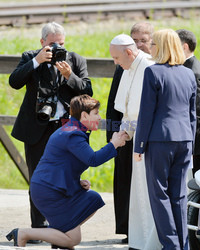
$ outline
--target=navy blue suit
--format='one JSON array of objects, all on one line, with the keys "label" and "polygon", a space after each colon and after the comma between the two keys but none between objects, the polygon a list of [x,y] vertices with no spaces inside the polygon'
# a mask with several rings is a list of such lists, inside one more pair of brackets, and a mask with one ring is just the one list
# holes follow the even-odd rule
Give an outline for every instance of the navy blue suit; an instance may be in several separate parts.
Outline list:
[{"label": "navy blue suit", "polygon": [[196,119],[196,110],[195,106],[196,92],[196,81],[193,72],[189,69],[181,65],[171,66],[168,64],[156,64],[146,68],[144,76],[143,89],[136,133],[135,146],[135,152],[140,153],[145,153],[145,159],[147,182],[151,206],[160,242],[163,246],[163,250],[182,249],[188,249],[187,234],[187,209],[186,174],[191,159],[192,149],[192,145],[195,137]]}]

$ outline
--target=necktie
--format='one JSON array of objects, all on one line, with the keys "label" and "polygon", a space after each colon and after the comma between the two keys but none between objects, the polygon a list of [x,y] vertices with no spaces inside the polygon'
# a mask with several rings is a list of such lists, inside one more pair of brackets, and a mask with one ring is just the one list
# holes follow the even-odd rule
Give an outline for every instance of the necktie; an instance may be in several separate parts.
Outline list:
[{"label": "necktie", "polygon": [[55,71],[54,65],[51,65],[49,69],[52,77],[54,88],[56,85],[57,79],[57,75]]}]

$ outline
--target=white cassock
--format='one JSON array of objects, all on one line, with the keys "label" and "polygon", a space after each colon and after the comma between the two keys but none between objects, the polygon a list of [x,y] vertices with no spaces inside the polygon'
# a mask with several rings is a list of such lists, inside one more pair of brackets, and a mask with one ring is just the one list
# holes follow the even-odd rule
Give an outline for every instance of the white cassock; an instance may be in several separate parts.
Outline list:
[{"label": "white cassock", "polygon": [[[150,206],[146,180],[146,176],[144,160],[136,163],[133,158],[132,175],[130,195],[129,220],[129,231],[128,235],[129,243],[129,247],[144,250],[161,250],[161,245],[158,238]],[[115,100],[115,109],[123,113],[122,123],[120,129],[126,131],[131,139],[133,138],[138,116],[140,104],[143,82],[144,71],[146,67],[151,65],[155,62],[149,60],[150,56],[142,51],[140,51],[138,55],[132,64],[129,70],[124,70],[118,89]],[[134,145],[134,138],[133,143]]]}]

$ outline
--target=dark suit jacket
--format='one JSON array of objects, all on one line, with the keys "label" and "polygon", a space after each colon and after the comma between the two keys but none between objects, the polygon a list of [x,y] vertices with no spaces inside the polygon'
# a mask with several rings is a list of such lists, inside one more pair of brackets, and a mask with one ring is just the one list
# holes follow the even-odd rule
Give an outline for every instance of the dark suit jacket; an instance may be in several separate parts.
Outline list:
[{"label": "dark suit jacket", "polygon": [[[19,89],[26,86],[26,92],[18,115],[12,131],[12,136],[19,140],[29,144],[34,144],[38,142],[44,132],[47,125],[48,121],[42,123],[37,119],[36,112],[36,104],[37,94],[39,82],[44,83],[47,90],[49,88],[46,86],[51,86],[52,81],[52,77],[49,69],[47,63],[42,63],[38,68],[34,69],[32,59],[38,54],[40,50],[24,52],[20,61],[17,67],[9,77],[9,83],[14,89]],[[72,73],[68,81],[64,78],[61,84],[58,91],[59,94],[65,102],[69,104],[72,97],[82,94],[92,95],[92,91],[91,82],[88,77],[87,67],[86,60],[79,55],[73,52],[68,52],[68,56],[66,60],[72,68]]]},{"label": "dark suit jacket", "polygon": [[122,113],[114,109],[114,102],[118,88],[123,71],[122,67],[121,67],[118,65],[117,65],[113,78],[109,95],[108,99],[106,115],[107,124],[106,129],[107,142],[109,142],[112,137],[112,134],[117,131],[119,131],[119,129],[123,115]]},{"label": "dark suit jacket", "polygon": [[174,141],[193,141],[195,137],[196,123],[196,82],[193,71],[181,65],[171,66],[168,64],[156,64],[146,68],[144,75],[143,88],[138,122],[136,131],[135,148],[135,152],[140,153],[144,153],[148,141],[157,141],[161,142]]},{"label": "dark suit jacket", "polygon": [[200,155],[200,63],[195,56],[193,56],[185,61],[184,66],[185,66],[191,69],[194,73],[196,79],[197,87],[196,105],[197,121],[196,134],[194,148],[194,155]]}]

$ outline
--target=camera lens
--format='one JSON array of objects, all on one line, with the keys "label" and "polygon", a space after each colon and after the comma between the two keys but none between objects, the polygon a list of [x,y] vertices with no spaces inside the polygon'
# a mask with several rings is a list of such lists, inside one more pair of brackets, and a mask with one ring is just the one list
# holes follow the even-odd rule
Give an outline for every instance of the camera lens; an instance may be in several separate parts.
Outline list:
[{"label": "camera lens", "polygon": [[58,61],[64,61],[66,60],[66,56],[67,52],[65,48],[60,45],[61,44],[54,43],[51,48],[52,54],[52,58],[50,63],[54,64]]},{"label": "camera lens", "polygon": [[52,107],[49,105],[45,105],[42,109],[38,111],[38,118],[44,121],[49,120],[52,112]]}]

